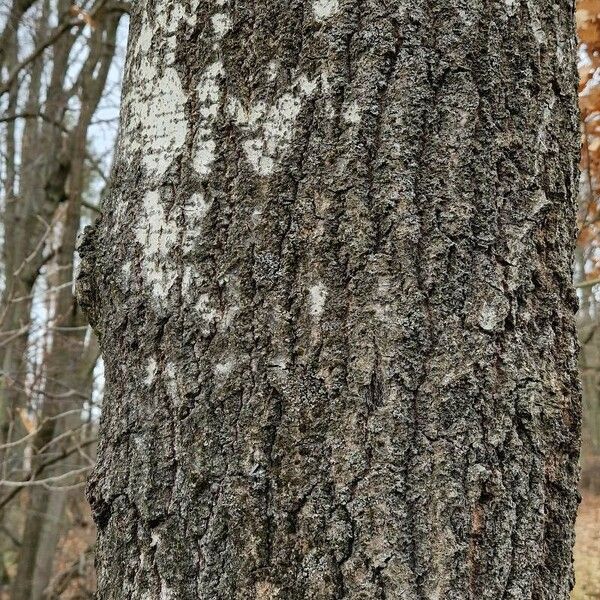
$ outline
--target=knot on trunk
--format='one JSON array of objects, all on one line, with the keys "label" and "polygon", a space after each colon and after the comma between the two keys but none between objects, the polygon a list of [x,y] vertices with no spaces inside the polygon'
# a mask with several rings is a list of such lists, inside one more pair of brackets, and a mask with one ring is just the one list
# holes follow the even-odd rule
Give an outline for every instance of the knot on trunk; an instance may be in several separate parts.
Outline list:
[{"label": "knot on trunk", "polygon": [[97,241],[98,227],[101,220],[101,215],[94,225],[85,227],[77,247],[77,252],[80,258],[80,264],[79,271],[76,278],[75,293],[78,303],[86,315],[90,324],[98,336],[101,337],[101,332],[99,327],[101,303],[98,288],[98,283],[99,275],[97,266],[98,264],[98,246]]}]

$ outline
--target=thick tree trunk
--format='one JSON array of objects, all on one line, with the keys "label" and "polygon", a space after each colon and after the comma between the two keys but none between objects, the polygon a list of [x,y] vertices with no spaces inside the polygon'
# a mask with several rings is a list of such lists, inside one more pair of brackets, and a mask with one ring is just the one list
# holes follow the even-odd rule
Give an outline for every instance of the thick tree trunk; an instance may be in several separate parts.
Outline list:
[{"label": "thick tree trunk", "polygon": [[575,201],[577,128],[572,2],[443,0],[385,2],[381,0],[245,1],[147,0],[138,2],[133,16],[119,150],[106,214],[83,242],[79,294],[102,338],[107,377],[99,461],[88,491],[98,526],[99,599],[251,599],[568,599],[572,579],[571,552],[575,512],[580,415],[573,318],[576,301],[570,282]]}]

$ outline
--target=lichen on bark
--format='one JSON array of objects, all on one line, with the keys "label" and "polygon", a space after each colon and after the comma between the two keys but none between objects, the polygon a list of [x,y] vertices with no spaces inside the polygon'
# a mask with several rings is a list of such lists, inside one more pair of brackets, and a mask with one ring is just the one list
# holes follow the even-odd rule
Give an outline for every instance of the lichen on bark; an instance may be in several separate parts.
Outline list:
[{"label": "lichen on bark", "polygon": [[[523,2],[330,0],[253,2],[148,0],[138,2],[132,20],[121,142],[104,217],[84,242],[79,295],[102,339],[107,378],[98,463],[88,491],[98,528],[98,598],[263,599],[568,599],[571,581],[580,415],[573,313],[576,303],[570,282],[575,207],[577,126],[572,3]],[[154,98],[166,77],[178,81],[174,101]],[[156,123],[144,122],[158,103],[174,112]]]}]

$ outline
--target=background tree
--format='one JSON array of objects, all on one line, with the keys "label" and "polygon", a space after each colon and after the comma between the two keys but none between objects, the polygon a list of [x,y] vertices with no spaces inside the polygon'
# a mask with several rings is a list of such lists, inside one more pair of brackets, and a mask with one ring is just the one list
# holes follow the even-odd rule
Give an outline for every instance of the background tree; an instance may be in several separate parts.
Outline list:
[{"label": "background tree", "polygon": [[[5,67],[0,80],[1,119],[5,129],[2,211],[4,277],[0,307],[0,432],[1,481],[0,506],[4,536],[0,536],[5,587],[11,589],[11,600],[33,600],[52,597],[49,585],[64,561],[72,562],[74,555],[57,557],[60,542],[81,510],[83,476],[92,463],[94,434],[86,423],[92,415],[93,372],[98,356],[98,347],[72,295],[75,241],[81,224],[98,212],[99,179],[105,178],[106,163],[89,141],[97,138],[101,125],[97,123],[118,90],[115,55],[120,24],[128,4],[95,0],[76,7],[66,0],[29,2],[13,1],[0,38],[0,57]],[[111,137],[95,145],[110,151]],[[69,586],[65,578],[55,581],[64,590]],[[70,519],[64,517],[70,503]]]},{"label": "background tree", "polygon": [[98,528],[99,597],[199,598],[568,598],[572,582],[571,553],[576,505],[580,413],[573,316],[576,304],[570,283],[576,184],[577,123],[571,3],[399,2],[336,0],[244,2],[162,0],[135,3],[119,148],[105,214],[81,247],[80,299],[102,339],[107,386],[98,463],[88,489]]},{"label": "background tree", "polygon": [[599,65],[600,35],[600,3],[592,0],[580,0],[578,7],[578,34],[581,42],[579,64],[579,95],[582,123],[582,181],[579,205],[579,229],[576,268],[576,277],[581,303],[578,319],[582,349],[580,363],[582,375],[584,398],[583,478],[584,484],[592,487],[600,486],[600,417],[599,338],[597,334],[598,319],[597,286],[599,282],[598,259],[598,212],[600,208],[598,197],[600,158],[600,90],[595,75]]}]

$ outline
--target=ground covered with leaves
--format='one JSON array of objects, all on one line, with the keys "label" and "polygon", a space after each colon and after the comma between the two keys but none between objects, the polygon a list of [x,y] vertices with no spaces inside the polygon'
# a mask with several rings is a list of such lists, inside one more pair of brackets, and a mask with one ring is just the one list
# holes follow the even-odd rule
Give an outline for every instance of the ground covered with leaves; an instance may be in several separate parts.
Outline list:
[{"label": "ground covered with leaves", "polygon": [[584,494],[579,510],[576,528],[575,567],[576,573],[576,586],[572,596],[573,600],[583,600],[600,599],[600,495]]}]

